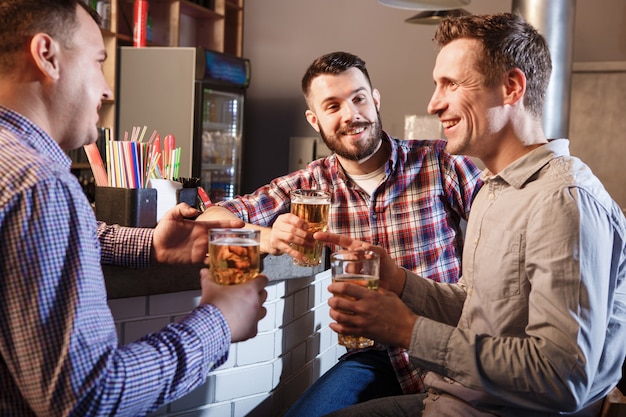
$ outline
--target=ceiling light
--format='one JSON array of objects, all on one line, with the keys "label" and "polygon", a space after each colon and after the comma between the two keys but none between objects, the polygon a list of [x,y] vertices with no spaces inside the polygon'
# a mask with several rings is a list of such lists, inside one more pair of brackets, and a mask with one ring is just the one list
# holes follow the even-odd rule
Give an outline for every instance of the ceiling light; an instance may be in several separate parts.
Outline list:
[{"label": "ceiling light", "polygon": [[433,9],[444,10],[457,9],[463,6],[470,4],[471,0],[379,0],[379,3],[387,6],[404,9],[415,10],[426,10]]},{"label": "ceiling light", "polygon": [[444,19],[450,17],[458,17],[472,14],[463,9],[453,9],[449,10],[429,10],[423,11],[405,20],[405,22],[409,23],[420,24],[430,24],[435,25],[440,23]]}]

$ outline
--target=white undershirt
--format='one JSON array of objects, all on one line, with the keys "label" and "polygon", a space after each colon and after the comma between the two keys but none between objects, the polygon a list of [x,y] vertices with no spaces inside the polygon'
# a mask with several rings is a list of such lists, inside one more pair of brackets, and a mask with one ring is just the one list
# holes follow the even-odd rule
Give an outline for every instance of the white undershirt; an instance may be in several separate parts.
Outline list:
[{"label": "white undershirt", "polygon": [[385,178],[385,163],[376,170],[370,173],[361,175],[348,175],[348,177],[358,185],[371,196],[372,193]]}]

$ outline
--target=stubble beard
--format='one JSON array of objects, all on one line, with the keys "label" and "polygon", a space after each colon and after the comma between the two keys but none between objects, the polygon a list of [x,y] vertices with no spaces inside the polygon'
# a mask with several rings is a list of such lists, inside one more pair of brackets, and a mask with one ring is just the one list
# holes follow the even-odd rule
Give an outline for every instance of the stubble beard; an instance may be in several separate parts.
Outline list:
[{"label": "stubble beard", "polygon": [[452,141],[448,138],[446,139],[447,141],[445,149],[447,152],[453,155],[467,155],[471,148],[471,139],[469,135],[465,135],[462,137],[456,139]]}]

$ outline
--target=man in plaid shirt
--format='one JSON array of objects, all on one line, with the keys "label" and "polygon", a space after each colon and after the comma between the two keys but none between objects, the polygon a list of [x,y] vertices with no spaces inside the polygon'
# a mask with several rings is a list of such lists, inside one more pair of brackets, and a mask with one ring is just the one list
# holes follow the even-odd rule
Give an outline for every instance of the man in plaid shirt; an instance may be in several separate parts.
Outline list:
[{"label": "man in plaid shirt", "polygon": [[[314,188],[329,191],[332,195],[328,226],[329,231],[384,247],[397,263],[421,276],[440,282],[455,283],[460,276],[462,245],[461,221],[467,218],[473,197],[480,187],[479,170],[467,157],[453,156],[444,150],[445,142],[441,140],[401,140],[393,138],[383,131],[379,115],[380,93],[372,87],[365,64],[359,57],[342,51],[322,56],[313,62],[303,77],[302,88],[309,108],[306,112],[307,120],[334,154],[312,162],[304,169],[273,180],[253,193],[217,204],[206,211],[199,219],[236,217],[262,230],[262,251],[275,255],[286,253],[295,258],[304,259],[291,245],[306,245],[313,240],[303,220],[290,213],[290,191],[300,188]],[[423,388],[420,371],[409,363],[406,351],[394,347],[377,346],[371,349],[351,351],[313,385],[289,412],[287,416],[317,416],[360,402],[385,396],[420,392]]]}]

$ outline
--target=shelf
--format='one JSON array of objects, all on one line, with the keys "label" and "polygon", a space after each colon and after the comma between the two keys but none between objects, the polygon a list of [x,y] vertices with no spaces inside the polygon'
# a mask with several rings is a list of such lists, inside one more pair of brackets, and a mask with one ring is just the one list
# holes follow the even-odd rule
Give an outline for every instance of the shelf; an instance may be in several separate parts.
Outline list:
[{"label": "shelf", "polygon": [[121,34],[117,34],[116,37],[119,40],[117,41],[121,41],[124,43],[128,43],[128,45],[131,45],[133,41],[133,40],[132,36],[128,35]]},{"label": "shelf", "polygon": [[112,30],[106,29],[101,27],[101,32],[104,38],[109,37],[115,37],[116,35],[117,34],[111,31]]},{"label": "shelf", "polygon": [[197,19],[204,19],[216,21],[224,19],[224,15],[219,14],[214,11],[190,2],[185,0],[179,0],[180,4],[180,13]]},{"label": "shelf", "polygon": [[236,10],[243,10],[243,6],[236,0],[226,0],[225,2],[225,6],[227,9]]},{"label": "shelf", "polygon": [[210,163],[202,162],[201,167],[202,171],[234,171],[236,167],[233,163],[221,164],[214,163]]},{"label": "shelf", "polygon": [[91,167],[89,163],[87,162],[74,162],[73,164],[72,162],[71,169],[74,170],[84,170],[91,169]]},{"label": "shelf", "polygon": [[[148,7],[152,25],[152,40],[147,42],[147,46],[194,47],[201,46],[209,50],[226,53],[241,57],[242,53],[243,0],[213,0],[211,9],[196,4],[189,0],[149,0]],[[119,46],[133,46],[133,38],[134,0],[111,0],[109,26],[101,30],[107,57],[102,68],[104,76],[114,96],[109,99],[103,100],[99,115],[98,127],[110,129],[110,137],[118,140],[117,127],[117,114],[119,103],[117,99],[118,89]],[[73,161],[71,168],[79,177],[90,199],[94,183],[90,167],[82,148],[68,154]],[[211,164],[202,167],[211,171],[233,170],[233,165]],[[216,125],[216,129],[224,127]]]},{"label": "shelf", "polygon": [[211,132],[211,133],[216,132],[227,132],[232,130],[235,129],[233,123],[223,123],[217,122],[203,121],[203,130],[207,130]]},{"label": "shelf", "polygon": [[224,47],[223,52],[241,57],[243,53],[243,0],[226,0],[224,13],[225,17],[224,26]]},{"label": "shelf", "polygon": [[[206,49],[238,56],[242,55],[242,34],[243,0],[213,0],[213,10],[199,5],[189,0],[149,0],[148,7],[152,25],[152,40],[148,42],[148,46],[194,47],[201,46]],[[110,27],[101,29],[108,57],[103,66],[103,73],[114,95],[117,94],[117,69],[119,65],[117,57],[118,46],[131,46],[133,42],[133,26],[134,0],[112,0],[110,10]],[[116,120],[115,107],[117,106],[116,97],[104,100],[100,117],[100,125],[111,129],[112,137],[116,138]]]},{"label": "shelf", "polygon": [[[194,47],[201,46],[207,49],[239,56],[242,52],[243,0],[215,0],[213,9],[206,8],[189,0],[149,0],[148,12],[152,23],[152,40],[147,43],[155,46]],[[133,37],[133,26],[134,0],[113,0],[112,6],[111,31],[103,29],[103,33],[112,38],[116,38],[122,45],[132,45]]]}]

